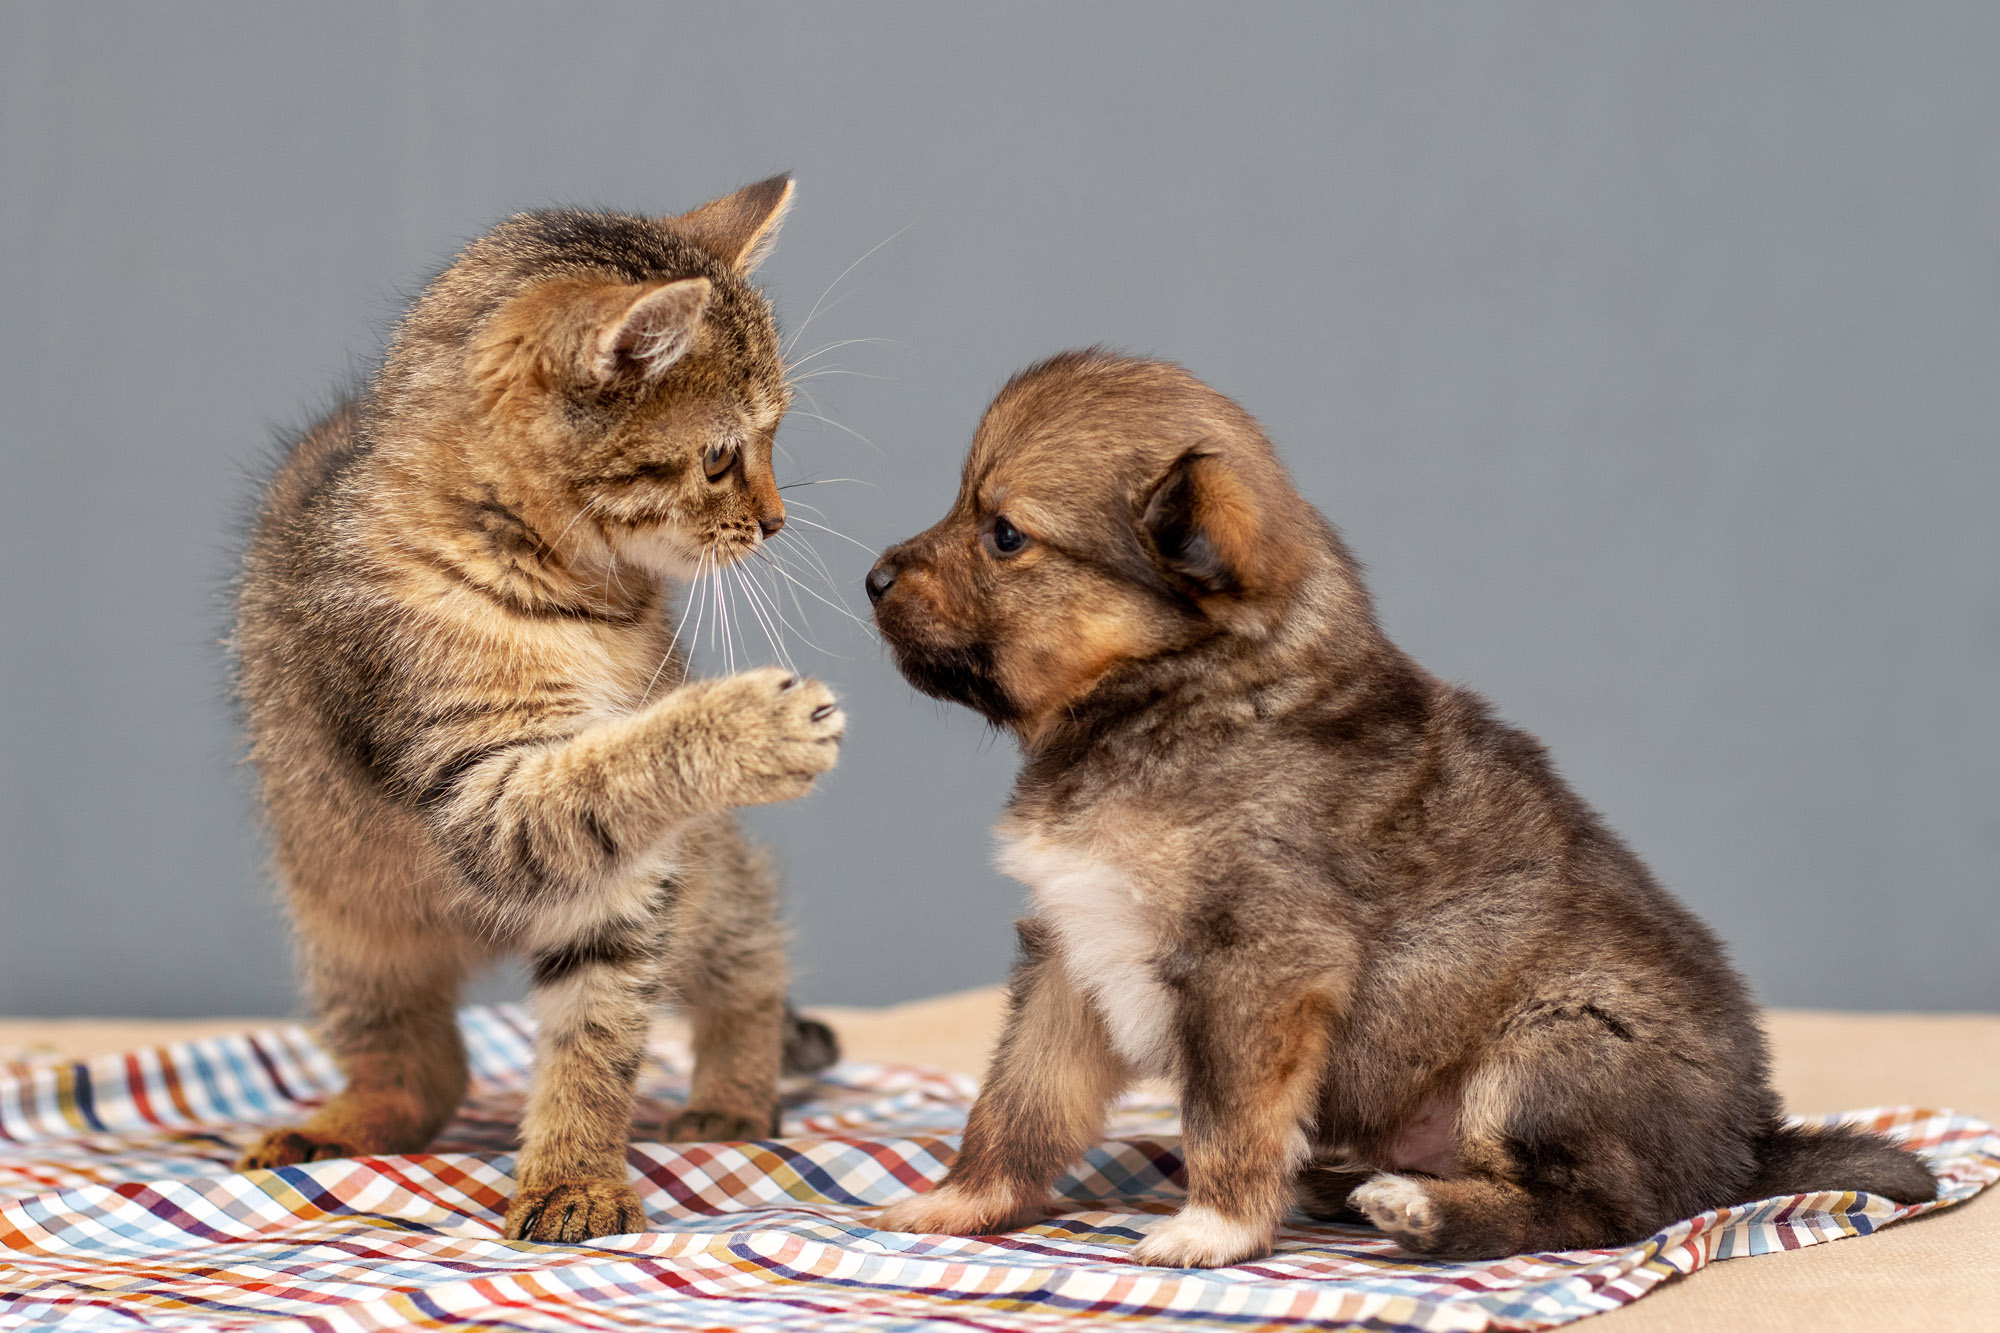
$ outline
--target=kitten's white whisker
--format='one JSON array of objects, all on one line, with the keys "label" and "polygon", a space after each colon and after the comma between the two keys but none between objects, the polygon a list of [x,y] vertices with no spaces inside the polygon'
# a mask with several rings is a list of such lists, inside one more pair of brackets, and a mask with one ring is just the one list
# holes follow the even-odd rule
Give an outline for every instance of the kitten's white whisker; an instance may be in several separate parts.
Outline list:
[{"label": "kitten's white whisker", "polygon": [[885,380],[885,376],[858,371],[842,367],[823,367],[799,376],[786,378],[786,383],[793,387],[812,379],[828,376],[843,376],[865,378],[872,380]]},{"label": "kitten's white whisker", "polygon": [[[777,585],[767,586],[752,573],[752,579],[773,615],[811,648],[818,652],[829,653],[828,649],[811,636],[808,630],[810,622],[795,593],[788,586],[786,590],[792,601],[800,623],[795,626],[783,613],[777,590]],[[784,575],[781,569],[767,561],[763,563],[765,570],[782,579]]]},{"label": "kitten's white whisker", "polygon": [[873,557],[877,554],[873,549],[855,539],[828,526],[811,520],[801,518],[794,520],[801,524],[827,533],[848,542]]},{"label": "kitten's white whisker", "polygon": [[802,357],[786,363],[786,372],[794,371],[822,355],[845,347],[857,345],[887,345],[901,347],[907,349],[907,345],[893,339],[878,337],[854,337],[835,341],[824,344]]},{"label": "kitten's white whisker", "polygon": [[788,571],[778,570],[791,585],[872,633],[872,626],[854,614],[852,610],[826,597]]},{"label": "kitten's white whisker", "polygon": [[864,485],[873,489],[881,489],[875,483],[862,479],[847,477],[836,477],[832,478],[808,478],[778,486],[779,491],[814,485],[847,483]]},{"label": "kitten's white whisker", "polygon": [[[802,591],[858,624],[865,630],[871,629],[850,611],[825,598],[782,567],[772,563],[770,570],[783,581],[787,594],[793,602],[801,621],[807,620],[807,616],[797,594]],[[808,638],[808,643],[817,650],[832,656],[844,656],[834,653]],[[800,631],[802,639],[807,637]]]},{"label": "kitten's white whisker", "polygon": [[806,318],[785,345],[784,351],[787,355],[820,310],[821,306],[836,287],[857,267],[878,251],[916,224],[910,222],[873,247],[844,269],[829,285],[811,309]]},{"label": "kitten's white whisker", "polygon": [[712,577],[714,583],[718,617],[721,624],[723,642],[727,671],[735,675],[736,669],[733,620],[730,615],[725,584],[721,576],[721,567],[719,563]]},{"label": "kitten's white whisker", "polygon": [[817,412],[805,411],[794,408],[794,414],[818,421],[842,431],[867,445],[886,460],[886,453],[872,440],[842,423]]},{"label": "kitten's white whisker", "polygon": [[790,560],[781,560],[785,565],[803,575],[815,574],[825,582],[828,592],[839,598],[839,589],[830,571],[815,549],[801,539],[794,536],[785,549],[796,555],[802,551],[810,562],[794,566]]},{"label": "kitten's white whisker", "polygon": [[[783,615],[782,608],[775,588],[765,586],[752,570],[746,566],[746,572],[771,613],[782,627],[789,629],[807,646],[820,653],[828,653],[827,649],[811,637],[808,632]],[[802,606],[798,601],[796,593],[787,590],[802,623],[809,623]],[[781,575],[782,571],[768,561],[763,561],[763,569]]]},{"label": "kitten's white whisker", "polygon": [[[690,595],[660,661],[640,697],[641,704],[648,701],[655,685],[680,643],[681,630],[686,626],[688,618],[699,603],[697,598]],[[699,554],[695,575],[697,580],[710,552],[705,549]],[[699,620],[697,619],[695,633],[699,633]],[[691,591],[694,585],[690,583]]]},{"label": "kitten's white whisker", "polygon": [[795,500],[788,503],[798,508],[807,510],[819,516],[823,519],[827,517],[824,512],[815,506],[801,500]]},{"label": "kitten's white whisker", "polygon": [[[835,578],[823,557],[811,543],[794,532],[790,536],[790,543],[787,548],[804,552],[825,582],[828,592],[845,606],[845,599],[839,583]],[[787,534],[781,533],[781,538]]]},{"label": "kitten's white whisker", "polygon": [[744,592],[747,604],[754,619],[758,622],[780,663],[796,673],[796,668],[780,641],[780,636],[769,617],[765,613],[741,563],[732,567],[732,572],[738,585]]}]

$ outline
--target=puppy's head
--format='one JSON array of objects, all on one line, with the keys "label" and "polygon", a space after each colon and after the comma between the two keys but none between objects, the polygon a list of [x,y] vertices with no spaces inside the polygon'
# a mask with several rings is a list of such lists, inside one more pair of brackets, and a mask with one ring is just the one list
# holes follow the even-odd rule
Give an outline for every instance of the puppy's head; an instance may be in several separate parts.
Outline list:
[{"label": "puppy's head", "polygon": [[928,530],[885,551],[866,579],[877,622],[905,675],[922,691],[969,706],[1028,739],[1114,669],[1224,634],[1257,641],[1271,634],[1324,534],[1255,422],[1233,402],[1171,364],[1115,357],[1095,350],[1064,353],[1014,376],[988,409],[975,436],[952,510]]}]

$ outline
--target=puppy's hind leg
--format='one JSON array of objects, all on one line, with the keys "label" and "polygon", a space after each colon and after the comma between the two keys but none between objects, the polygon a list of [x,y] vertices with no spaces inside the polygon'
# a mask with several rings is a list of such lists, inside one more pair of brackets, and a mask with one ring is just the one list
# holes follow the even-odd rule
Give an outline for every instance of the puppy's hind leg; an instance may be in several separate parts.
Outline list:
[{"label": "puppy's hind leg", "polygon": [[[1518,1253],[1591,1248],[1629,1243],[1683,1213],[1662,1191],[1663,1178],[1634,1146],[1645,1137],[1677,1167],[1693,1163],[1721,1134],[1692,1105],[1676,1109],[1671,1088],[1653,1087],[1643,1110],[1612,1112],[1598,1103],[1605,1085],[1638,1068],[1623,1049],[1592,1031],[1587,1021],[1561,1015],[1520,1036],[1473,1075],[1464,1089],[1450,1172],[1444,1176],[1380,1173],[1353,1191],[1350,1203],[1411,1253],[1451,1259],[1496,1258]],[[1632,1121],[1647,1114],[1656,1117],[1639,1139],[1631,1136]],[[1592,1071],[1593,1080],[1574,1076],[1579,1068]]]}]

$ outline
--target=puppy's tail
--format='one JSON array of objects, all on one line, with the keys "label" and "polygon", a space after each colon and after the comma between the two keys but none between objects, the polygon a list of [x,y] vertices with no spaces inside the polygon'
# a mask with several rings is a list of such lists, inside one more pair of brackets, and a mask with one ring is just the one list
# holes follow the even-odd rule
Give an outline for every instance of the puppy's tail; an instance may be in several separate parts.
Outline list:
[{"label": "puppy's tail", "polygon": [[1775,1122],[1760,1140],[1757,1149],[1759,1168],[1749,1187],[1752,1199],[1827,1191],[1864,1191],[1904,1204],[1930,1201],[1936,1197],[1937,1181],[1922,1159],[1875,1134],[1847,1124],[1811,1128]]},{"label": "puppy's tail", "polygon": [[800,1015],[787,1000],[784,1013],[783,1070],[786,1074],[815,1074],[835,1064],[841,1058],[838,1040],[832,1029],[823,1022]]}]

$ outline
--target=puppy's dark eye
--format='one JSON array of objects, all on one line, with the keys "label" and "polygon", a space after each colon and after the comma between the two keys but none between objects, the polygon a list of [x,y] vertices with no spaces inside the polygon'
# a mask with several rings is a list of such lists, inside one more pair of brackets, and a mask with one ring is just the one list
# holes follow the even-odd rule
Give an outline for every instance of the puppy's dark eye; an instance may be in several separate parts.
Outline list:
[{"label": "puppy's dark eye", "polygon": [[729,472],[736,459],[736,451],[733,444],[726,442],[718,442],[710,446],[705,454],[703,463],[705,474],[710,481],[718,481]]},{"label": "puppy's dark eye", "polygon": [[991,528],[991,539],[995,550],[1003,554],[1011,554],[1018,551],[1026,544],[1027,538],[1004,517],[996,517]]}]

